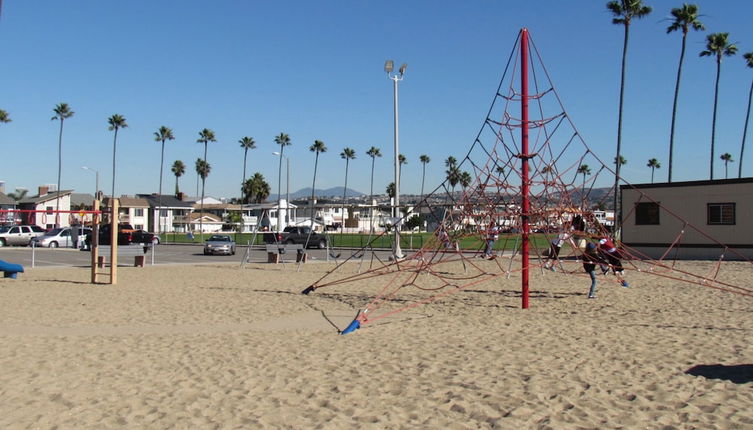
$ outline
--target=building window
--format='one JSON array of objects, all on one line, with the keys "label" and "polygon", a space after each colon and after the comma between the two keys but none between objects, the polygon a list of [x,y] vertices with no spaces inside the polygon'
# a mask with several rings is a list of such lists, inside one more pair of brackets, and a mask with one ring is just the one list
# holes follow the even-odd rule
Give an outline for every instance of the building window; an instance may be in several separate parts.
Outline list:
[{"label": "building window", "polygon": [[136,208],[135,211],[135,216],[138,217],[143,217],[143,209],[141,208]]},{"label": "building window", "polygon": [[707,206],[707,225],[735,225],[735,203],[709,203]]},{"label": "building window", "polygon": [[160,212],[160,216],[163,217],[167,217],[168,215],[168,210],[164,209],[161,209]]},{"label": "building window", "polygon": [[54,207],[52,206],[47,206],[46,209],[46,214],[51,215],[53,214]]},{"label": "building window", "polygon": [[659,204],[654,202],[644,202],[636,204],[635,213],[635,225],[660,225],[660,211]]},{"label": "building window", "polygon": [[138,230],[143,230],[143,225],[139,224],[136,224],[135,226],[134,224],[134,228]]}]

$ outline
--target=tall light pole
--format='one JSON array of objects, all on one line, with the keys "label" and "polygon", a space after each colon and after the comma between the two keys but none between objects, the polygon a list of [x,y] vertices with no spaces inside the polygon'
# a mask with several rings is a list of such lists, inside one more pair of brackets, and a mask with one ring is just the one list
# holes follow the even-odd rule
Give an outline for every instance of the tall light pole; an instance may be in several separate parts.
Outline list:
[{"label": "tall light pole", "polygon": [[99,188],[99,171],[95,169],[85,166],[80,167],[84,170],[90,171],[95,173],[95,193],[94,195],[96,200],[98,198]]},{"label": "tall light pole", "polygon": [[[286,161],[286,216],[285,221],[286,227],[290,221],[289,207],[290,208],[289,192],[290,178],[290,158],[287,156],[278,152],[273,152],[274,155],[278,156],[282,156]],[[279,193],[278,194],[278,219],[280,219],[280,215],[281,205]],[[280,225],[279,221],[278,222],[278,226]]]},{"label": "tall light pole", "polygon": [[395,232],[393,258],[397,260],[404,258],[400,245],[400,233],[401,221],[399,204],[400,186],[399,140],[398,103],[398,82],[402,80],[407,66],[407,62],[401,65],[397,74],[392,74],[394,67],[394,62],[388,59],[385,63],[384,69],[389,79],[393,80],[393,99],[394,121],[394,177],[395,191],[393,215],[396,220],[394,226]]}]

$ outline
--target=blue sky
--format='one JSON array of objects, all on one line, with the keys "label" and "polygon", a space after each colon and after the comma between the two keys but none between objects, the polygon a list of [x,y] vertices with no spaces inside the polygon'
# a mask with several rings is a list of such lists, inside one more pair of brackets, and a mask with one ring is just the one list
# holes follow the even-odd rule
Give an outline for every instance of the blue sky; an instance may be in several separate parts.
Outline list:
[{"label": "blue sky", "polygon": [[[168,169],[175,159],[183,160],[189,170],[181,179],[181,190],[196,194],[195,159],[202,155],[202,145],[195,142],[202,128],[214,129],[218,141],[209,145],[208,160],[213,169],[206,183],[207,194],[217,197],[237,196],[242,174],[241,136],[253,136],[258,148],[249,152],[248,173],[261,172],[276,192],[278,161],[273,137],[283,131],[291,136],[291,191],[311,185],[314,156],[308,149],[315,139],[324,141],[330,150],[321,156],[317,188],[343,185],[345,162],[338,157],[344,146],[355,148],[358,157],[350,164],[349,187],[368,193],[370,160],[365,153],[372,145],[380,148],[385,157],[378,159],[374,190],[383,193],[392,173],[392,84],[382,71],[385,59],[409,63],[405,79],[400,85],[400,144],[409,161],[403,173],[402,192],[419,192],[421,176],[420,153],[433,159],[427,167],[427,190],[444,178],[443,160],[450,155],[462,158],[479,130],[520,27],[528,28],[568,112],[586,141],[606,161],[614,158],[623,28],[613,24],[603,1],[455,1],[196,1],[4,0],[0,26],[2,65],[0,69],[0,108],[9,112],[13,122],[0,125],[1,175],[7,190],[56,182],[58,122],[50,121],[55,104],[66,101],[77,114],[64,123],[62,188],[93,192],[95,175],[80,168],[86,165],[100,170],[100,189],[111,190],[112,133],[107,128],[107,118],[116,112],[126,117],[129,127],[118,134],[116,195],[157,191],[160,147],[152,135],[161,124],[173,128],[176,138],[166,146],[164,192],[172,192],[175,178]],[[753,51],[753,1],[698,1],[707,31],[689,34],[676,133],[675,180],[707,179],[715,64],[711,58],[698,58],[707,32],[728,32],[741,52],[723,61],[717,132],[717,153],[730,152],[738,162],[747,99],[753,72],[743,64],[742,53]],[[655,12],[631,26],[622,152],[629,162],[621,171],[628,182],[638,183],[650,180],[646,160],[655,156],[663,163],[656,180],[665,179],[672,101],[681,34],[666,34],[668,12],[681,1],[645,1]],[[753,176],[753,146],[745,160],[743,176]],[[717,156],[716,175],[724,175],[723,165]]]}]

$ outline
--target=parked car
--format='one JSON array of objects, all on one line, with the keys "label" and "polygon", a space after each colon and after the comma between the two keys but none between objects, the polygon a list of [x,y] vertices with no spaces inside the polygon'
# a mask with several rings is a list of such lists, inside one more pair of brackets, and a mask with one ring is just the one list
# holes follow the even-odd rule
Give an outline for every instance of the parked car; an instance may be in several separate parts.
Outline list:
[{"label": "parked car", "polygon": [[[78,248],[80,244],[84,241],[87,236],[91,231],[91,228],[78,226],[76,227],[66,227],[53,229],[45,233],[44,235],[33,238],[30,244],[37,247],[47,247],[51,248],[64,247],[69,247]],[[74,242],[74,229],[77,229],[77,235]]]},{"label": "parked car", "polygon": [[22,225],[20,226],[6,226],[0,227],[0,247],[14,245],[27,246],[33,238],[44,234],[45,230],[38,226],[34,225]]},{"label": "parked car", "polygon": [[207,255],[221,254],[230,255],[234,255],[235,251],[236,245],[229,235],[213,235],[207,239],[204,246],[204,254]]},{"label": "parked car", "polygon": [[155,244],[155,245],[160,243],[160,239],[158,235],[149,232],[144,230],[135,230],[132,234],[132,241],[135,243],[150,244]]},{"label": "parked car", "polygon": [[310,227],[306,226],[297,227],[293,226],[288,226],[280,233],[273,232],[265,233],[263,237],[265,243],[270,244],[280,243],[287,244],[299,244],[304,245],[308,244],[308,248],[316,248],[323,249],[327,247],[327,239],[325,235],[318,233],[312,231]]}]

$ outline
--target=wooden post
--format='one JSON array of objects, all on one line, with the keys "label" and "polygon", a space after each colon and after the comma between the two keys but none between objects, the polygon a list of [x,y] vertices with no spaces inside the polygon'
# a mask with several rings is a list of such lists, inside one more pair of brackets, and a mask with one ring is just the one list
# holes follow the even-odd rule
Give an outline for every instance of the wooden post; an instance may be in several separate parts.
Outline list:
[{"label": "wooden post", "polygon": [[98,257],[98,239],[99,241],[98,233],[99,219],[100,201],[95,198],[93,205],[94,214],[92,216],[93,221],[92,226],[92,231],[90,244],[91,262],[91,283],[97,283]]},{"label": "wooden post", "polygon": [[118,261],[117,257],[118,243],[118,230],[119,222],[118,216],[119,200],[111,197],[111,219],[110,260],[110,284],[113,285],[117,284],[117,271]]}]

